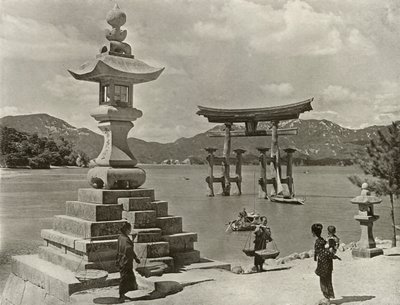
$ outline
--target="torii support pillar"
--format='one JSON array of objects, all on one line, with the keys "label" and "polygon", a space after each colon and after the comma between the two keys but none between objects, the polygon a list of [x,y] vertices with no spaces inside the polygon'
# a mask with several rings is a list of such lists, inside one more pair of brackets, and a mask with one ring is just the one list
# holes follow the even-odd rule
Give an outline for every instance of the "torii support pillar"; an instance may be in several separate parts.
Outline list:
[{"label": "torii support pillar", "polygon": [[236,178],[237,180],[236,182],[238,190],[238,195],[241,195],[242,193],[241,187],[242,179],[242,167],[243,159],[242,154],[246,152],[246,150],[240,149],[235,149],[234,152],[235,152],[237,161],[236,162],[236,170],[235,172],[237,176]]},{"label": "torii support pillar", "polygon": [[267,187],[267,170],[266,170],[268,158],[266,154],[269,150],[269,148],[258,147],[257,149],[260,153],[259,157],[260,171],[260,177],[258,181],[260,187],[259,190],[259,198],[264,198],[264,199],[268,198]]},{"label": "torii support pillar", "polygon": [[209,175],[206,179],[206,180],[208,187],[208,196],[212,197],[215,196],[214,191],[213,185],[214,181],[214,173],[213,169],[214,165],[214,153],[218,150],[215,148],[214,148],[209,147],[204,149],[208,152],[208,155],[206,159],[208,161],[209,165]]},{"label": "torii support pillar", "polygon": [[223,163],[223,175],[224,179],[222,195],[225,196],[230,196],[231,183],[230,180],[230,162],[229,157],[230,159],[231,145],[231,132],[232,124],[230,123],[225,123],[225,135],[223,153],[223,157],[224,159],[222,165]]},{"label": "torii support pillar", "polygon": [[297,150],[292,148],[288,148],[283,150],[287,153],[287,158],[286,177],[286,182],[288,187],[289,193],[291,198],[295,196],[294,192],[293,183],[293,153]]}]

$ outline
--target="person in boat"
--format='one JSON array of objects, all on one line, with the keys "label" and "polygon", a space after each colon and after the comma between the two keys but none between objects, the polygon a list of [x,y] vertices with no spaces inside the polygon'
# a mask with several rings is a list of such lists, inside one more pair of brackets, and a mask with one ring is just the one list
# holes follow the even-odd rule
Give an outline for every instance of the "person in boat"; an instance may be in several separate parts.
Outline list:
[{"label": "person in boat", "polygon": [[319,223],[318,223],[311,225],[311,231],[314,237],[316,237],[316,239],[314,247],[314,261],[318,261],[317,260],[319,254],[325,247],[326,242],[324,238],[321,237],[322,229],[323,229],[323,225]]},{"label": "person in boat", "polygon": [[[267,219],[264,215],[261,218],[261,224],[257,226],[254,232],[255,236],[254,245],[254,251],[257,251],[266,249],[267,242],[271,241],[271,232],[269,227],[267,227]],[[254,264],[257,270],[257,272],[259,272],[263,271],[263,265],[265,260],[259,255],[255,252],[254,260]]]},{"label": "person in boat", "polygon": [[242,220],[244,221],[248,214],[247,213],[246,209],[244,207],[243,210],[240,212],[239,212],[238,216],[238,220]]},{"label": "person in boat", "polygon": [[330,304],[330,299],[335,297],[332,282],[333,263],[333,259],[337,259],[342,260],[337,256],[335,254],[335,247],[336,243],[334,239],[328,239],[328,248],[326,249],[324,248],[320,251],[318,256],[317,267],[314,273],[320,277],[320,287],[322,292],[325,299],[321,300],[320,304]]},{"label": "person in boat", "polygon": [[120,273],[119,296],[119,301],[123,302],[126,298],[125,294],[130,291],[137,290],[138,286],[136,280],[133,270],[133,260],[135,260],[139,265],[140,261],[134,251],[134,247],[133,242],[129,236],[132,228],[130,223],[125,223],[121,229],[121,233],[118,238],[117,252],[116,263],[119,268]]}]

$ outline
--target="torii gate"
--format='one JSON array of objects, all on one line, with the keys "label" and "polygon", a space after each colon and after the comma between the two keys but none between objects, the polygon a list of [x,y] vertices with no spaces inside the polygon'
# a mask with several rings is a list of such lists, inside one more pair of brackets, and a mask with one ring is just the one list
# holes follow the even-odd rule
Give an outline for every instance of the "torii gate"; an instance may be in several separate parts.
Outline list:
[{"label": "torii gate", "polygon": [[[209,132],[209,136],[214,137],[224,137],[223,164],[224,171],[223,182],[223,195],[229,195],[230,189],[230,182],[229,171],[231,144],[231,137],[271,136],[271,158],[267,160],[266,155],[267,148],[259,148],[260,154],[261,176],[259,182],[261,188],[266,198],[267,184],[273,184],[275,193],[278,194],[282,192],[282,182],[288,185],[290,196],[294,196],[292,187],[293,183],[291,157],[294,150],[292,149],[286,150],[288,154],[287,178],[281,180],[281,163],[278,142],[278,135],[297,135],[297,128],[278,129],[279,122],[285,120],[298,119],[301,113],[312,110],[311,102],[313,98],[300,102],[286,105],[260,108],[240,109],[222,109],[198,106],[199,110],[196,114],[201,115],[207,118],[209,122],[216,123],[223,123],[225,126],[225,132]],[[267,161],[272,161],[275,178],[267,179],[265,165]],[[272,122],[272,130],[257,130],[258,122]],[[232,131],[232,123],[245,123],[245,131]],[[213,184],[212,170],[210,176],[206,179],[210,189],[210,193],[213,197]]]}]

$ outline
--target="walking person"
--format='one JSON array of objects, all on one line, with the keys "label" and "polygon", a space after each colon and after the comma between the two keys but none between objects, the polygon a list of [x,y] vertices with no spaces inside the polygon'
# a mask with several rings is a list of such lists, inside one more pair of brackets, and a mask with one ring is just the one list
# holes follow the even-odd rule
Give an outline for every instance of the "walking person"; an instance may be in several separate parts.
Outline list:
[{"label": "walking person", "polygon": [[315,272],[320,278],[320,287],[324,297],[318,304],[330,305],[330,298],[335,298],[332,282],[333,263],[333,259],[337,259],[341,260],[337,255],[336,257],[334,248],[336,243],[333,239],[328,239],[328,247],[326,250],[325,248],[320,251],[318,255],[317,266]]},{"label": "walking person", "polygon": [[311,231],[314,237],[316,237],[316,239],[314,247],[314,261],[317,261],[318,256],[322,249],[323,250],[324,248],[326,243],[325,239],[321,237],[323,227],[322,224],[318,223],[311,225]]},{"label": "walking person", "polygon": [[[262,223],[256,227],[255,231],[254,232],[255,236],[254,245],[254,249],[255,251],[262,250],[266,249],[267,242],[271,241],[271,232],[269,227],[267,227],[267,219],[264,215],[261,219]],[[263,266],[265,259],[256,253],[255,252],[254,259],[254,264],[257,270],[257,272],[259,272],[263,271]]]},{"label": "walking person", "polygon": [[137,290],[138,286],[136,280],[133,270],[133,260],[135,260],[139,265],[140,261],[135,254],[134,249],[133,242],[129,236],[132,228],[130,223],[125,223],[121,229],[121,233],[118,238],[117,255],[116,262],[119,268],[120,272],[119,298],[119,302],[124,302],[126,297],[125,294],[130,291]]}]

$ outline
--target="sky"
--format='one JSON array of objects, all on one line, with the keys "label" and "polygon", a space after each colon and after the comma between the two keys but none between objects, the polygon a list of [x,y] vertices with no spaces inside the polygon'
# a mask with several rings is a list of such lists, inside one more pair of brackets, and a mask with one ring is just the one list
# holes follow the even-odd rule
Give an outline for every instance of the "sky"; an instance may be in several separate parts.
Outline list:
[{"label": "sky", "polygon": [[[126,41],[132,46],[134,57],[156,67],[166,67],[164,71],[156,81],[134,86],[134,107],[143,111],[143,117],[134,122],[133,136],[147,141],[170,142],[182,137],[189,137],[213,127],[204,117],[196,115],[197,105],[225,108],[242,108],[265,107],[298,102],[314,96],[313,111],[300,115],[302,119],[326,119],[348,128],[361,128],[372,125],[384,125],[400,118],[400,1],[396,0],[211,0],[119,0],[118,4],[127,16],[127,23],[121,27],[129,32]],[[46,113],[62,119],[77,127],[86,127],[98,132],[97,123],[89,114],[98,104],[98,84],[74,80],[66,69],[76,68],[99,53],[101,47],[108,44],[103,32],[111,27],[105,21],[106,13],[113,8],[115,2],[110,0],[0,0],[0,116],[39,113]]]}]

